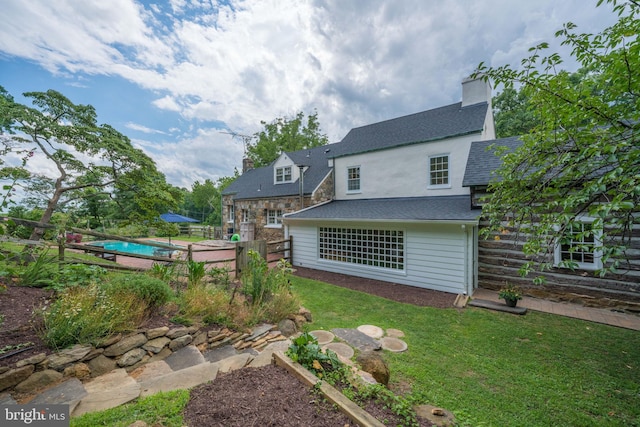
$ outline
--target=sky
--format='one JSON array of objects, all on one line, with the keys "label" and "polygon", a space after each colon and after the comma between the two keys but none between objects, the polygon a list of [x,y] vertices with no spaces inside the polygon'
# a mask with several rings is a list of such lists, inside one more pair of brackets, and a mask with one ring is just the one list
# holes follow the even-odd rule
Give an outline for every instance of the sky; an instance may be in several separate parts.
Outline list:
[{"label": "sky", "polygon": [[[322,132],[333,142],[338,142],[353,128],[461,101],[461,82],[482,62],[491,66],[519,65],[530,47],[544,41],[551,43],[551,50],[567,55],[553,34],[571,20],[580,32],[597,33],[616,20],[609,5],[596,7],[597,0],[230,0],[168,0],[146,1],[122,0],[3,0],[0,18],[0,84],[19,102],[30,103],[21,93],[55,89],[75,103],[95,106],[99,122],[113,126],[153,159],[170,184],[191,189],[193,182],[229,176],[242,166],[243,140],[229,133],[250,136],[264,128],[260,121],[270,122],[279,117],[293,117],[300,110],[307,115],[317,113]],[[44,171],[48,166],[35,160],[29,166]],[[567,60],[566,69],[575,72],[576,64]]]}]

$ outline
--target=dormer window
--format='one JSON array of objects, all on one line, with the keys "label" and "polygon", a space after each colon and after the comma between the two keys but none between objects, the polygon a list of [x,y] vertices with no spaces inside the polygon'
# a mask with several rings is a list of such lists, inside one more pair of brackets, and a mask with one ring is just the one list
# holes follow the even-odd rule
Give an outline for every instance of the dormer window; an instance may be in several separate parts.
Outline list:
[{"label": "dormer window", "polygon": [[279,167],[275,169],[275,178],[276,184],[281,183],[293,182],[292,181],[292,170],[291,166],[287,166],[283,167]]}]

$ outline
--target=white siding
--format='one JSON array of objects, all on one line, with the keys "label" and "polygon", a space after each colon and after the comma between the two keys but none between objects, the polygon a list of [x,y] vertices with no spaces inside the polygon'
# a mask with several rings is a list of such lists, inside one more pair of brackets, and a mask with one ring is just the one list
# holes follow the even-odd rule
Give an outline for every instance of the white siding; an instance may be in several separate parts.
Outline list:
[{"label": "white siding", "polygon": [[[473,254],[472,239],[468,239],[467,231],[470,227],[464,228],[460,225],[444,224],[386,224],[361,222],[357,223],[319,222],[312,225],[302,222],[290,221],[289,234],[293,236],[293,265],[403,284],[453,293],[471,292],[473,285],[468,282],[474,278],[469,269],[473,264],[469,258]],[[318,259],[318,230],[320,226],[355,228],[403,230],[405,234],[405,271],[397,271]]]}]

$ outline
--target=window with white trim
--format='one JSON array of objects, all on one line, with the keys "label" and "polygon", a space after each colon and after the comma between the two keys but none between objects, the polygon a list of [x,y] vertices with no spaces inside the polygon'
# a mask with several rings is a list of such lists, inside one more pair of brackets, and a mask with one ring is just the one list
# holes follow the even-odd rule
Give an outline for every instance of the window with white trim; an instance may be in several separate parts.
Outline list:
[{"label": "window with white trim", "polygon": [[429,156],[428,169],[428,182],[429,187],[450,187],[449,174],[449,154],[433,156]]},{"label": "window with white trim", "polygon": [[591,219],[584,219],[567,227],[562,238],[557,243],[555,249],[555,266],[563,268],[574,268],[588,270],[597,270],[602,268],[601,253],[600,249],[602,236],[602,229],[594,227]]},{"label": "window with white trim", "polygon": [[347,192],[360,192],[360,166],[355,166],[347,168]]},{"label": "window with white trim", "polygon": [[291,182],[292,180],[292,167],[290,166],[286,166],[284,167],[280,167],[275,169],[275,177],[276,183],[280,183]]},{"label": "window with white trim", "polygon": [[228,205],[228,218],[227,222],[233,223],[234,221],[235,223],[235,214],[234,205]]},{"label": "window with white trim", "polygon": [[328,227],[319,227],[319,255],[320,259],[335,261],[394,270],[404,270],[405,266],[404,261],[405,245],[404,232],[400,230],[386,230]]},{"label": "window with white trim", "polygon": [[248,222],[249,220],[249,210],[247,209],[242,209],[242,222]]},{"label": "window with white trim", "polygon": [[274,226],[283,224],[282,223],[282,210],[273,210],[269,209],[266,216],[267,219],[266,224]]}]

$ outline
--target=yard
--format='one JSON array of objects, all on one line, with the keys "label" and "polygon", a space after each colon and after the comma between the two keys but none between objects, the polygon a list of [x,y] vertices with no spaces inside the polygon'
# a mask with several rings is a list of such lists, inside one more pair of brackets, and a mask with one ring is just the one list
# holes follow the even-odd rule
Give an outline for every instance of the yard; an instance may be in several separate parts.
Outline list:
[{"label": "yard", "polygon": [[[391,372],[391,388],[398,393],[409,394],[422,402],[440,406],[454,412],[461,426],[640,426],[640,334],[634,331],[536,312],[521,316],[473,308],[464,309],[423,307],[397,302],[345,288],[300,277],[293,277],[292,282],[304,305],[312,311],[314,319],[313,329],[328,329],[373,324],[385,328],[396,328],[405,332],[409,350],[404,353],[385,353]],[[157,408],[165,407],[162,398],[173,402],[175,395],[157,396],[149,410],[147,401],[122,411],[123,416],[140,411],[162,412],[161,419],[177,418],[175,425],[180,425],[182,405],[173,405],[168,413]]]}]

